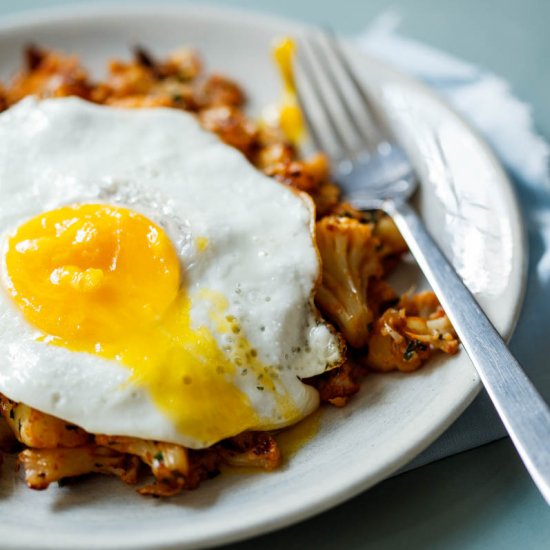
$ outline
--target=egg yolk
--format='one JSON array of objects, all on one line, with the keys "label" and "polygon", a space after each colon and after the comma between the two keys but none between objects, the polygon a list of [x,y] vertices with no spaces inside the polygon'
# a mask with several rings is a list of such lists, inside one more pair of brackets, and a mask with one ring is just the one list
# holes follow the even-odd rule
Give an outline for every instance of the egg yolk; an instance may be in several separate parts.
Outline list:
[{"label": "egg yolk", "polygon": [[[118,362],[132,369],[131,382],[146,387],[154,402],[174,423],[180,432],[205,446],[258,425],[260,421],[247,396],[233,382],[240,366],[261,374],[268,371],[232,319],[224,314],[228,302],[215,293],[206,293],[203,297],[210,305],[217,332],[235,332],[235,349],[222,351],[210,330],[203,326],[193,328],[190,314],[191,304],[187,295],[177,254],[169,238],[161,228],[142,215],[125,208],[99,204],[84,204],[59,208],[39,215],[22,224],[8,240],[5,264],[7,290],[27,320],[40,332],[38,338],[73,351],[92,353]],[[298,414],[292,402],[277,391],[276,374],[265,377],[265,389],[273,391],[282,414],[290,419]]]},{"label": "egg yolk", "polygon": [[273,50],[273,55],[283,82],[283,89],[279,109],[279,124],[286,137],[294,144],[298,144],[304,133],[304,125],[302,116],[298,101],[293,69],[293,61],[295,53],[295,44],[293,40],[289,38],[284,38],[275,44]]},{"label": "egg yolk", "polygon": [[109,206],[88,204],[60,208],[40,215],[21,225],[9,241],[6,257],[6,267],[12,295],[31,323],[45,333],[76,348],[85,348],[98,344],[103,348],[123,338],[129,330],[149,326],[162,318],[178,294],[180,285],[180,269],[176,253],[170,241],[162,230],[142,216],[129,210]]}]

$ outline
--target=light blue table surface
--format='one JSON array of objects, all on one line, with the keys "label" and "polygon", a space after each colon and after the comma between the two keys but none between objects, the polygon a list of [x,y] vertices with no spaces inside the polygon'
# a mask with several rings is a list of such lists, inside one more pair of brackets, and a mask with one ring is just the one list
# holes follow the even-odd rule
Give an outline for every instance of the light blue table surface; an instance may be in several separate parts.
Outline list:
[{"label": "light blue table surface", "polygon": [[[390,479],[339,507],[310,520],[278,532],[231,546],[233,550],[314,548],[321,549],[414,549],[418,548],[526,550],[550,549],[550,510],[534,487],[507,438],[436,462]],[[339,32],[350,34],[361,31],[375,15],[391,9],[403,15],[402,31],[408,35],[490,69],[508,80],[518,96],[533,105],[538,130],[550,140],[550,0],[223,0],[217,0],[216,4],[249,8],[313,22],[329,23]],[[87,0],[0,0],[0,15],[36,8],[70,3],[83,4]],[[517,338],[522,338],[520,321]]]}]

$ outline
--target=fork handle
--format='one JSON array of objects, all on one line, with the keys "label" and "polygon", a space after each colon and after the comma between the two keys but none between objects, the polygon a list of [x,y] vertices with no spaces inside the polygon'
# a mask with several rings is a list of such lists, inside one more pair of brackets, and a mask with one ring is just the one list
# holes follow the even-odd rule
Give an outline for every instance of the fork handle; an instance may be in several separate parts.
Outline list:
[{"label": "fork handle", "polygon": [[550,410],[475,299],[427,231],[425,226],[411,206],[403,201],[386,201],[382,208],[392,217],[452,323],[464,347],[476,369],[527,469],[546,501],[550,506]]}]

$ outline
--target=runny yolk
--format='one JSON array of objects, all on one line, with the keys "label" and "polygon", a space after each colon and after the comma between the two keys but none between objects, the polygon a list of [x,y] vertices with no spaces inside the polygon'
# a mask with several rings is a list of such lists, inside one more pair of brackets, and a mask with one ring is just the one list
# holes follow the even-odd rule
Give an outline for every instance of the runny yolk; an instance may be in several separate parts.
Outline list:
[{"label": "runny yolk", "polygon": [[[192,326],[190,314],[191,305],[183,284],[179,260],[173,245],[163,230],[144,216],[125,208],[99,204],[84,204],[56,209],[39,215],[22,224],[9,239],[5,258],[6,280],[9,293],[28,321],[41,332],[39,338],[51,344],[117,361],[132,370],[131,382],[146,387],[154,402],[174,423],[179,431],[202,445],[208,445],[257,425],[259,419],[248,398],[233,382],[239,365],[248,360],[247,366],[258,372],[264,368],[246,339],[239,335],[239,352],[222,351],[208,328]],[[235,327],[224,316],[225,301],[211,293],[205,297],[210,304],[217,331],[228,331]],[[297,414],[293,403],[279,395],[276,400],[284,415],[292,417]],[[271,377],[266,389],[278,393]]]},{"label": "runny yolk", "polygon": [[304,133],[304,124],[301,111],[298,102],[293,67],[293,62],[296,48],[293,40],[287,37],[275,43],[273,50],[273,55],[281,76],[283,84],[283,89],[279,107],[279,124],[286,137],[294,144],[298,144],[302,138]]}]

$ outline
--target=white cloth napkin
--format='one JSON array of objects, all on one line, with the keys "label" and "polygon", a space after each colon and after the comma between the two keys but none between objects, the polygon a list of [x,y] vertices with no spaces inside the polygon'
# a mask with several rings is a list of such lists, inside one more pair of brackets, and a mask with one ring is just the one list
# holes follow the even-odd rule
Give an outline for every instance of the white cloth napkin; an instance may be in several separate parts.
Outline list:
[{"label": "white cloth napkin", "polygon": [[[515,98],[507,82],[485,70],[398,34],[399,17],[391,12],[381,16],[357,39],[359,46],[371,55],[387,62],[419,79],[439,92],[484,136],[504,165],[515,184],[528,231],[530,257],[527,290],[523,311],[511,342],[512,350],[542,394],[550,402],[550,335],[548,329],[550,306],[550,180],[548,167],[549,145],[535,132],[530,107]],[[490,442],[505,435],[505,431],[484,391],[449,430],[405,469],[410,469],[446,456]]]}]

